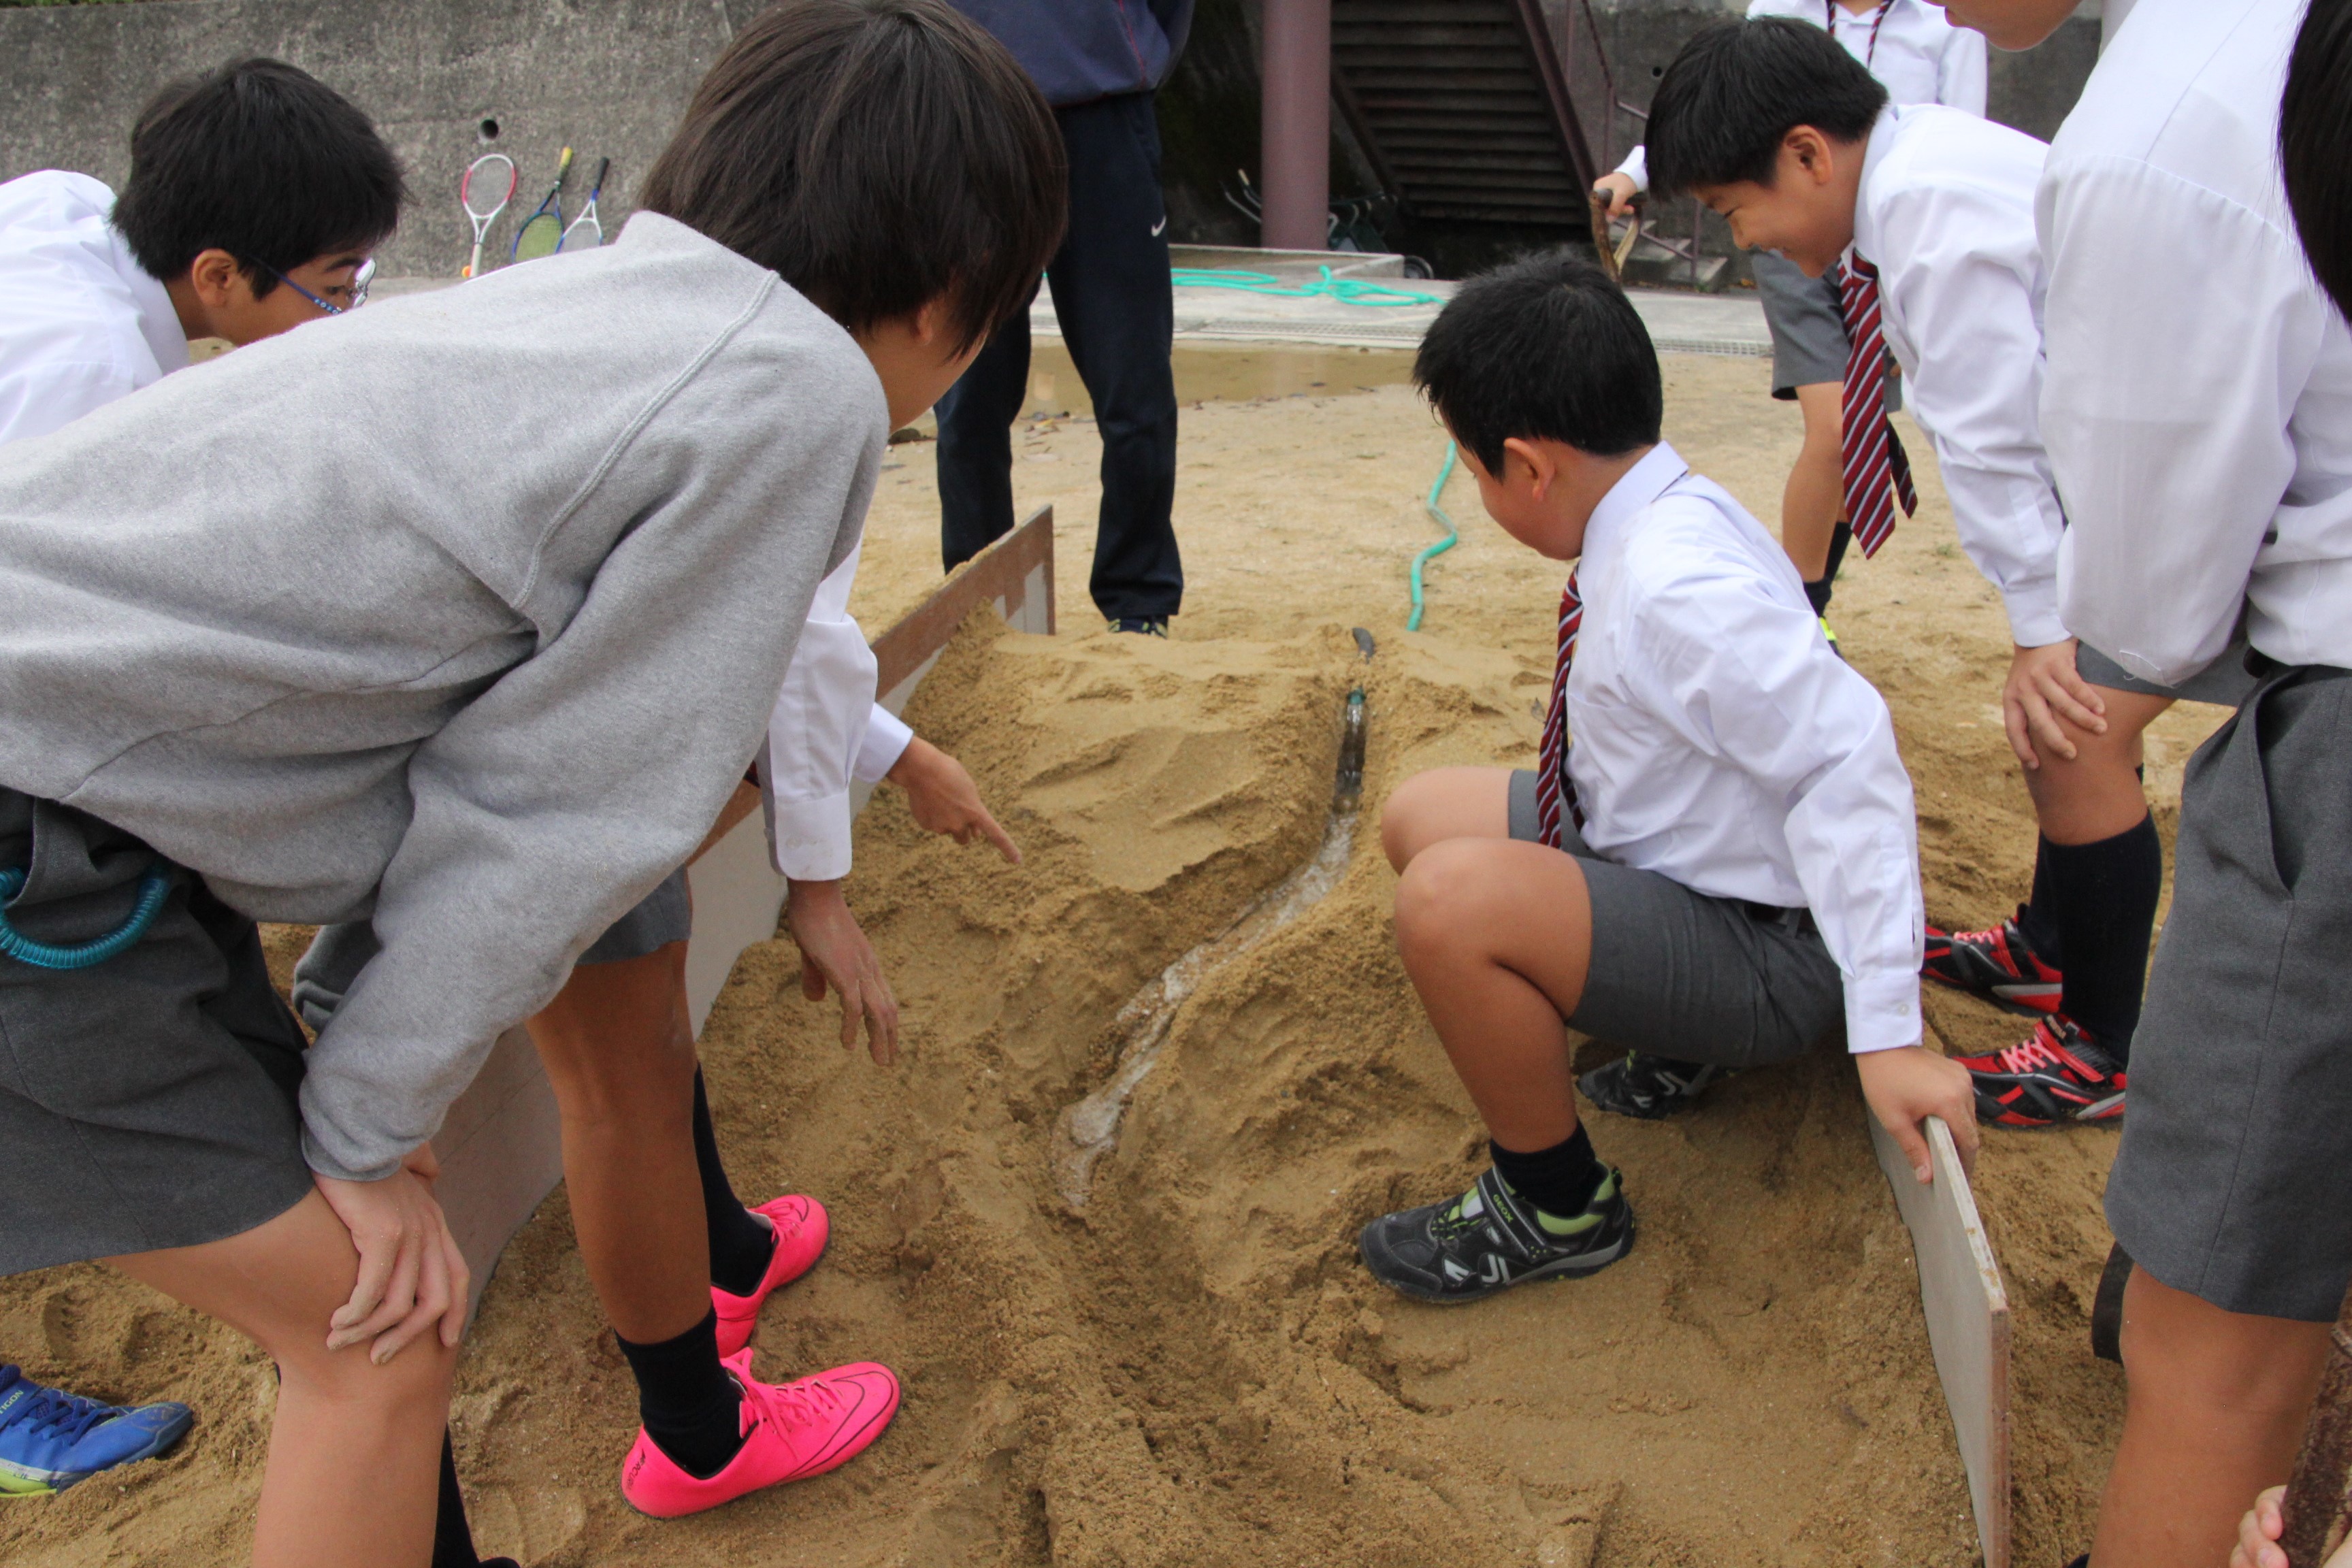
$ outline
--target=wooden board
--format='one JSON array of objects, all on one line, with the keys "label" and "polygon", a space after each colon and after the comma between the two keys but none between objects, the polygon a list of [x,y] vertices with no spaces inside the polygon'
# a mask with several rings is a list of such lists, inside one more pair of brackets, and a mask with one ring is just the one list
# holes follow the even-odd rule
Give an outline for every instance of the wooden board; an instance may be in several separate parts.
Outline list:
[{"label": "wooden board", "polygon": [[1869,1121],[1875,1152],[1914,1241],[1924,1313],[1935,1360],[1969,1482],[1985,1568],[2011,1568],[2010,1311],[2004,1286],[1948,1128],[1939,1118],[1927,1120],[1935,1180],[1919,1184],[1905,1153],[1874,1117]]},{"label": "wooden board", "polygon": [[[500,1037],[474,1082],[453,1105],[434,1144],[443,1168],[437,1193],[470,1268],[475,1309],[505,1247],[562,1179],[560,1120],[553,1093],[526,1032],[519,1026]],[[1046,506],[979,555],[873,644],[879,670],[877,700],[894,714],[901,711],[964,620],[983,603],[992,604],[1014,629],[1042,633],[1055,630],[1053,511]],[[739,825],[688,869],[695,920],[686,963],[692,1025],[698,1036],[743,949],[774,935],[787,885],[772,865],[763,821],[756,813]],[[853,810],[862,808],[871,786],[853,788]]]}]

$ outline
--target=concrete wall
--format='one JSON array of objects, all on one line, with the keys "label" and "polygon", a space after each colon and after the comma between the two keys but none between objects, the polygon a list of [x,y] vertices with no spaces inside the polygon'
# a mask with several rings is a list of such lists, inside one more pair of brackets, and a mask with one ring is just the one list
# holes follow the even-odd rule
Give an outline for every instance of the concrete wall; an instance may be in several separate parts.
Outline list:
[{"label": "concrete wall", "polygon": [[465,263],[471,230],[457,205],[458,182],[467,163],[492,146],[515,159],[522,177],[515,204],[491,235],[499,254],[553,176],[559,148],[570,142],[579,154],[564,210],[576,213],[599,156],[614,160],[600,209],[608,238],[617,233],[639,179],[669,136],[695,84],[738,25],[759,9],[759,0],[176,0],[173,3],[0,9],[0,179],[46,166],[76,169],[118,184],[128,172],[128,130],[149,95],[169,79],[247,54],[273,55],[302,67],[346,95],[373,118],[407,166],[414,203],[380,261],[389,275],[454,276]]},{"label": "concrete wall", "polygon": [[[0,179],[41,167],[71,167],[119,184],[128,167],[127,131],[145,100],[166,80],[247,54],[275,55],[311,70],[373,117],[408,166],[415,203],[381,261],[389,276],[456,276],[471,237],[456,195],[464,167],[492,146],[514,158],[522,173],[516,203],[491,232],[492,254],[500,254],[552,176],[560,147],[573,144],[580,157],[564,210],[576,213],[598,157],[614,159],[600,210],[608,237],[617,232],[641,177],[666,142],[696,83],[728,39],[766,0],[177,0],[151,4],[0,8]],[[1192,45],[1160,101],[1172,239],[1253,244],[1255,232],[1223,203],[1220,189],[1238,167],[1257,175],[1256,0],[1201,0]],[[2047,137],[2071,106],[2096,53],[2097,2],[2094,0],[2050,42],[2027,55],[1994,55],[1990,105],[1994,117]],[[1645,107],[1658,74],[1694,30],[1744,8],[1744,0],[1593,0],[1622,99]],[[1335,114],[1333,186],[1339,195],[1371,189],[1370,170]],[[1612,112],[1608,139],[1621,151],[1640,134],[1633,116]],[[1572,21],[1573,0],[1545,0],[1557,26]],[[1445,236],[1398,237],[1432,255],[1444,249]],[[1709,248],[1729,249],[1717,231]]]}]

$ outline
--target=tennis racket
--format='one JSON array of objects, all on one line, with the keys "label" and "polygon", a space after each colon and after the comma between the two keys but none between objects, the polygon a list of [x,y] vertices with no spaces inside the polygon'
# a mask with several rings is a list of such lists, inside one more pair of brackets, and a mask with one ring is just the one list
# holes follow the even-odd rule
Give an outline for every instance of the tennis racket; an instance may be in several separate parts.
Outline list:
[{"label": "tennis racket", "polygon": [[587,205],[562,232],[557,248],[562,251],[577,250],[600,247],[604,242],[597,205],[602,184],[609,170],[609,157],[601,160],[592,185],[592,193]]},{"label": "tennis racket", "polygon": [[472,256],[461,277],[469,279],[480,273],[485,237],[491,224],[510,202],[518,183],[518,173],[513,161],[502,153],[492,153],[474,161],[461,179],[460,202],[473,226]]},{"label": "tennis racket", "polygon": [[563,226],[560,197],[574,153],[568,145],[562,149],[556,178],[536,210],[518,230],[510,250],[510,261],[540,258],[554,253],[561,242]]}]

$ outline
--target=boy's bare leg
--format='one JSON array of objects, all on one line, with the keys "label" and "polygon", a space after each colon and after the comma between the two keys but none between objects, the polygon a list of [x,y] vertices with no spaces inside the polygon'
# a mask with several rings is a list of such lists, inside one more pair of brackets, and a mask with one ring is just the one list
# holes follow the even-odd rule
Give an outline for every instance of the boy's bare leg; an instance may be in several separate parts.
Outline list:
[{"label": "boy's bare leg", "polygon": [[2246,1499],[2287,1479],[2320,1376],[2331,1325],[2228,1312],[2135,1269],[2126,1289],[2121,1347],[2129,1382],[2125,1426],[2101,1505],[2092,1568],[2210,1568],[2228,1560]]},{"label": "boy's bare leg", "polygon": [[456,1353],[430,1332],[412,1342],[383,1366],[373,1363],[365,1342],[332,1352],[325,1349],[331,1317],[352,1295],[359,1260],[344,1226],[315,1190],[289,1211],[254,1229],[213,1244],[110,1258],[117,1269],[247,1334],[274,1360],[281,1375],[253,1543],[255,1568],[310,1568],[325,1563],[356,1568],[424,1568],[430,1559],[436,1515],[438,1467]]},{"label": "boy's bare leg", "polygon": [[1400,952],[1432,1023],[1495,1141],[1507,1150],[1532,1152],[1552,1148],[1577,1131],[1573,1065],[1562,1019],[1573,1012],[1584,989],[1591,950],[1591,907],[1586,883],[1576,859],[1551,848],[1500,837],[1452,837],[1430,845],[1411,858],[1398,888],[1395,919]]},{"label": "boy's bare leg", "polygon": [[686,943],[676,942],[643,957],[580,966],[556,998],[527,1026],[554,1089],[562,1117],[565,1173],[577,1242],[599,1300],[620,1338],[642,1345],[669,1341],[693,1328],[712,1310],[708,1237],[692,1132],[693,1085],[697,1058],[684,983]]},{"label": "boy's bare leg", "polygon": [[1384,852],[1393,869],[1402,872],[1414,857],[1433,844],[1454,837],[1508,839],[1508,769],[1467,766],[1434,769],[1413,775],[1393,790],[1381,809],[1381,840]]},{"label": "boy's bare leg", "polygon": [[2023,770],[2027,786],[2033,800],[2042,833],[2054,844],[2074,846],[2100,842],[2134,828],[2148,813],[2144,786],[2137,772],[2142,760],[2144,730],[2169,707],[2174,700],[2102,687],[2091,687],[2105,705],[2106,730],[2102,734],[2068,723],[2063,729],[2076,753],[2071,760],[2046,744],[2035,747],[2041,765]]},{"label": "boy's bare leg", "polygon": [[1781,518],[1783,548],[1805,583],[1815,583],[1824,573],[1838,519],[1843,514],[1842,437],[1842,383],[1803,384],[1793,389],[1803,416],[1804,442],[1786,480]]}]

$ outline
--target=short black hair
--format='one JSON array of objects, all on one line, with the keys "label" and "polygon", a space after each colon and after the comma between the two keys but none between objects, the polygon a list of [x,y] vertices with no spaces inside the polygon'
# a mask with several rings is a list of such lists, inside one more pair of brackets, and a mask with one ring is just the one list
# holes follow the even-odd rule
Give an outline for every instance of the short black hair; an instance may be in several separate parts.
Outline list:
[{"label": "short black hair", "polygon": [[1025,306],[1064,233],[1068,183],[1063,141],[1047,102],[1001,43],[939,0],[784,0],[741,29],[697,89],[677,132],[647,174],[638,206],[670,216],[776,273],[853,332],[943,300],[963,349]]},{"label": "short black hair", "polygon": [[1694,35],[1669,65],[1652,100],[1645,136],[1647,164],[1653,195],[1671,198],[1698,187],[1748,183],[1769,186],[1774,181],[1780,142],[1794,127],[1810,126],[1842,142],[1864,141],[1889,98],[1887,90],[1867,69],[1822,28],[1785,17],[1733,21]]},{"label": "short black hair", "polygon": [[302,70],[276,59],[252,57],[167,86],[144,109],[131,132],[131,173],[113,208],[113,221],[142,269],[163,280],[181,277],[204,250],[218,248],[236,258],[257,297],[270,293],[278,281],[268,269],[286,272],[337,249],[369,250],[394,233],[406,195],[400,163],[364,114],[339,94]]},{"label": "short black hair", "polygon": [[2352,316],[2352,0],[2312,0],[2291,55],[2280,111],[2280,154],[2286,195],[2305,250],[2320,283],[2343,312]]},{"label": "short black hair", "polygon": [[1664,401],[1659,365],[1646,328],[1624,293],[1596,264],[1567,249],[1519,260],[1466,281],[1432,324],[1416,355],[1413,376],[1455,438],[1490,474],[1501,471],[1507,439],[1554,439],[1598,457],[1620,456],[1659,440]]}]

